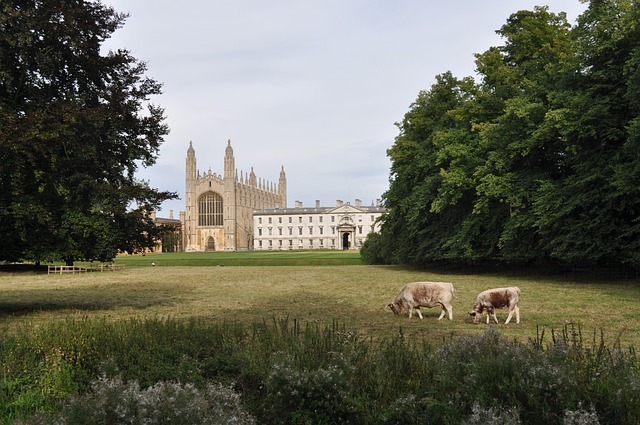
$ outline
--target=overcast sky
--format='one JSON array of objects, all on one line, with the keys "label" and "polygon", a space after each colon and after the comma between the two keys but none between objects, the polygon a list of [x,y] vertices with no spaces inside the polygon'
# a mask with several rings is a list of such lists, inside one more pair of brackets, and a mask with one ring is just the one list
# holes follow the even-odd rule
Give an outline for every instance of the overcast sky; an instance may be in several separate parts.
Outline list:
[{"label": "overcast sky", "polygon": [[421,90],[429,90],[437,75],[450,70],[458,78],[475,75],[474,54],[504,43],[495,33],[515,11],[547,4],[551,12],[566,12],[570,23],[587,7],[578,0],[531,1],[527,0],[459,0],[443,1],[421,0],[195,0],[180,2],[173,0],[102,0],[117,11],[131,14],[124,25],[105,45],[109,49],[125,48],[148,65],[148,75],[163,84],[163,94],[152,101],[164,108],[171,131],[164,141],[157,164],[138,173],[154,188],[178,192],[181,199],[163,204],[161,218],[184,211],[186,150],[192,140],[199,170],[222,174],[224,150],[230,138],[234,150],[238,172],[246,173],[253,167],[257,177],[277,184],[282,165],[288,177],[288,208],[297,200],[312,208],[319,199],[322,206],[333,206],[338,199],[352,202],[360,198],[365,206],[375,202],[388,189],[390,162],[386,154],[398,133],[395,123],[401,120]]}]

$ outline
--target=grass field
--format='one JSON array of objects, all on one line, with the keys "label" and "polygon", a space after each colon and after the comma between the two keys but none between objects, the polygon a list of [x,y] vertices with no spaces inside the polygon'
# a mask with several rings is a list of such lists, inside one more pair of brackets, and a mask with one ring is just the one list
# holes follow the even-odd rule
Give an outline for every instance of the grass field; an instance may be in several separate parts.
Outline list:
[{"label": "grass field", "polygon": [[329,251],[295,251],[257,251],[235,252],[204,252],[182,253],[165,253],[129,256],[120,256],[116,258],[115,263],[124,265],[128,267],[147,267],[154,263],[158,266],[274,266],[329,265],[363,265],[358,251],[343,251],[339,250]]},{"label": "grass field", "polygon": [[[144,317],[199,318],[206,320],[249,323],[283,317],[311,323],[330,324],[337,321],[351,331],[375,338],[393,335],[401,330],[406,335],[426,338],[435,342],[455,335],[483,333],[487,324],[473,325],[468,318],[468,313],[478,292],[491,287],[517,286],[521,288],[521,323],[505,325],[506,311],[497,311],[501,324],[495,326],[504,337],[527,341],[544,332],[547,343],[553,333],[568,329],[580,330],[586,340],[599,339],[602,332],[608,346],[619,342],[622,347],[640,347],[640,285],[638,280],[613,280],[553,278],[542,276],[531,277],[490,273],[472,274],[468,272],[430,272],[391,266],[363,266],[357,253],[336,251],[277,252],[166,254],[118,258],[116,262],[127,266],[123,271],[54,275],[35,273],[0,272],[0,329],[10,331],[21,325],[35,325],[68,318],[93,317],[121,318]],[[453,304],[454,320],[436,321],[440,309],[423,309],[424,320],[393,315],[385,306],[406,282],[421,280],[448,281],[454,284],[458,295]]]}]

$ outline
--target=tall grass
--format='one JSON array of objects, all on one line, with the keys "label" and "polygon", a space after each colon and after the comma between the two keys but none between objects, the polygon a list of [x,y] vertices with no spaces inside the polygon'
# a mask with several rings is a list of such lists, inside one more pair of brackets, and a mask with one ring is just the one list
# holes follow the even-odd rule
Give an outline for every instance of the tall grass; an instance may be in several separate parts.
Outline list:
[{"label": "tall grass", "polygon": [[[408,338],[400,331],[392,337],[377,340],[360,336],[337,322],[328,325],[306,324],[284,317],[252,324],[210,323],[199,320],[154,319],[109,321],[104,319],[67,320],[35,328],[22,328],[14,334],[4,336],[0,348],[2,379],[0,386],[0,412],[6,424],[19,419],[26,423],[86,423],[89,405],[100,411],[105,418],[125,409],[140,420],[172,410],[176,399],[191,403],[198,412],[185,412],[203,422],[232,408],[246,422],[289,424],[324,423],[391,424],[421,418],[430,423],[478,423],[483,418],[502,418],[502,423],[566,423],[567,418],[583,418],[581,423],[636,424],[640,421],[640,376],[635,352],[606,346],[600,337],[585,342],[580,329],[567,326],[547,342],[543,335],[526,343],[506,339],[493,327],[478,335],[452,337],[436,345]],[[150,410],[147,401],[151,396],[159,405]]]}]

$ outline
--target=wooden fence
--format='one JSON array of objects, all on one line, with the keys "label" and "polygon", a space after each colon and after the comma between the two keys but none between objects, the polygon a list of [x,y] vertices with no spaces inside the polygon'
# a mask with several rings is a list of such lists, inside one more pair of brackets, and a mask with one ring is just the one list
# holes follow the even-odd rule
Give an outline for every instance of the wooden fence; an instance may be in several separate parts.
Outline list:
[{"label": "wooden fence", "polygon": [[48,274],[74,273],[87,272],[88,270],[87,268],[74,266],[67,266],[49,265],[48,268]]},{"label": "wooden fence", "polygon": [[95,266],[87,267],[74,266],[48,265],[48,274],[78,273],[97,271],[101,272],[108,271],[114,271],[126,269],[124,264],[100,264]]}]

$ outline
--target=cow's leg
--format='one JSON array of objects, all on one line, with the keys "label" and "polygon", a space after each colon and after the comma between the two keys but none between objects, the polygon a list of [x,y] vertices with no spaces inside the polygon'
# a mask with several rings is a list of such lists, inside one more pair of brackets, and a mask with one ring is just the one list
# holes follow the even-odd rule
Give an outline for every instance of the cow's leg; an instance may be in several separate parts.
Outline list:
[{"label": "cow's leg", "polygon": [[420,319],[423,319],[423,317],[421,313],[421,311],[419,307],[417,307],[416,310]]},{"label": "cow's leg", "polygon": [[438,320],[441,320],[444,316],[446,312],[446,311],[445,307],[441,305],[441,313],[439,317],[438,316]]},{"label": "cow's leg", "polygon": [[[489,310],[496,324],[500,323],[499,322],[496,315],[495,308],[493,308]],[[488,318],[489,320],[489,316],[488,314]]]},{"label": "cow's leg", "polygon": [[520,322],[520,318],[519,307],[517,304],[514,308],[516,316],[516,323],[519,324]]},{"label": "cow's leg", "polygon": [[505,324],[508,324],[510,321],[513,315],[514,311],[512,308],[509,308],[509,313],[507,319],[506,318]]},{"label": "cow's leg", "polygon": [[409,318],[412,318],[413,307],[411,305],[409,308]]},{"label": "cow's leg", "polygon": [[446,305],[448,306],[443,306],[443,307],[440,318],[438,319],[440,319],[444,316],[445,312],[445,308],[448,315],[449,320],[452,320],[452,306],[450,305]]}]

